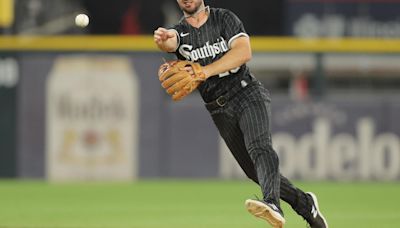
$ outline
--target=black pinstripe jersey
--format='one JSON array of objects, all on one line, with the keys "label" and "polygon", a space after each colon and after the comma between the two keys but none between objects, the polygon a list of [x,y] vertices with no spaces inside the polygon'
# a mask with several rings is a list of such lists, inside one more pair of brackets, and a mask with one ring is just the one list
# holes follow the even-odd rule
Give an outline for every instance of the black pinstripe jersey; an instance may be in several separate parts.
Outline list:
[{"label": "black pinstripe jersey", "polygon": [[[207,20],[200,28],[192,27],[183,17],[178,24],[172,27],[177,32],[178,40],[178,47],[175,53],[178,59],[185,59],[199,63],[203,66],[207,65],[219,59],[228,51],[233,40],[241,36],[248,36],[239,18],[233,13],[227,9],[211,8],[209,16]],[[245,64],[235,69],[232,69],[225,73],[208,78],[204,83],[199,86],[199,91],[204,101],[209,102],[217,98],[230,90],[235,83],[240,83],[241,80],[252,77],[247,66]]]}]

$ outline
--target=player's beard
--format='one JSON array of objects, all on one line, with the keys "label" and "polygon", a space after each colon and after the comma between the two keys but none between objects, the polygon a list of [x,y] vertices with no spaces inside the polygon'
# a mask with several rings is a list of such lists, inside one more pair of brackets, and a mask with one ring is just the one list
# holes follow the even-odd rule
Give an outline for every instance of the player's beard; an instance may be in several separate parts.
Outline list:
[{"label": "player's beard", "polygon": [[193,9],[189,9],[184,6],[185,5],[184,1],[182,1],[182,5],[179,5],[182,11],[188,15],[188,16],[192,16],[196,14],[200,11],[203,4],[203,1],[194,1],[195,3],[195,5]]}]

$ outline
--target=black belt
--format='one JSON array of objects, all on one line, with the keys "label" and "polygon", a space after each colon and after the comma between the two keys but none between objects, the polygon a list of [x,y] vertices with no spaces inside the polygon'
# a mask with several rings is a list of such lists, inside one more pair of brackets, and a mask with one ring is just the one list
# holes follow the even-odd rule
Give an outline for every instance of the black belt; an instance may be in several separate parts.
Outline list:
[{"label": "black belt", "polygon": [[209,110],[213,110],[217,108],[224,107],[230,99],[232,99],[238,92],[247,87],[251,87],[252,85],[261,84],[257,81],[253,81],[249,82],[244,81],[245,85],[243,87],[243,80],[241,81],[241,85],[235,88],[240,88],[238,89],[233,89],[225,94],[220,96],[215,100],[205,104],[206,108]]},{"label": "black belt", "polygon": [[223,95],[219,97],[215,100],[211,102],[205,104],[206,108],[209,110],[213,110],[220,107],[224,107],[228,101],[228,97],[225,95]]}]

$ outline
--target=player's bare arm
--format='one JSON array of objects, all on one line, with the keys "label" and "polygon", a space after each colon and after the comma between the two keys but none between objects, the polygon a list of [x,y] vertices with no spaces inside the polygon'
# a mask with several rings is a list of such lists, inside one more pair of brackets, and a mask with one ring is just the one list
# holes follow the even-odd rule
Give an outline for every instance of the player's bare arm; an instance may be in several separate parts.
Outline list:
[{"label": "player's bare arm", "polygon": [[250,42],[249,37],[245,36],[242,36],[237,38],[233,41],[231,45],[231,49],[220,59],[208,65],[203,67],[203,71],[207,78],[216,75],[223,73],[235,68],[239,67],[252,59],[252,54]]},{"label": "player's bare arm", "polygon": [[161,27],[154,31],[154,41],[160,50],[167,52],[172,52],[176,50],[178,45],[177,39],[177,35],[175,31],[171,29],[166,29]]}]

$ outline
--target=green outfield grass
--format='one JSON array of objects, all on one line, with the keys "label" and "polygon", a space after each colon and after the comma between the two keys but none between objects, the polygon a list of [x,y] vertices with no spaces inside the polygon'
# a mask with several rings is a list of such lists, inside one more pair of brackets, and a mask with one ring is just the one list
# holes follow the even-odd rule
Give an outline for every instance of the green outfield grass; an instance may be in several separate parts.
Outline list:
[{"label": "green outfield grass", "polygon": [[[55,184],[38,181],[17,181],[1,180],[0,185],[0,228],[106,228],[110,227],[121,228],[231,228],[245,228],[270,227],[263,221],[253,217],[244,209],[244,202],[246,198],[252,198],[254,194],[259,194],[258,186],[249,181],[151,181],[142,181],[134,183],[89,183]],[[312,190],[318,195],[321,208],[328,220],[331,228],[363,228],[400,227],[400,184],[386,183],[304,183],[295,183],[306,191]],[[291,210],[285,202],[283,206],[288,228],[306,227],[305,222]]]}]

